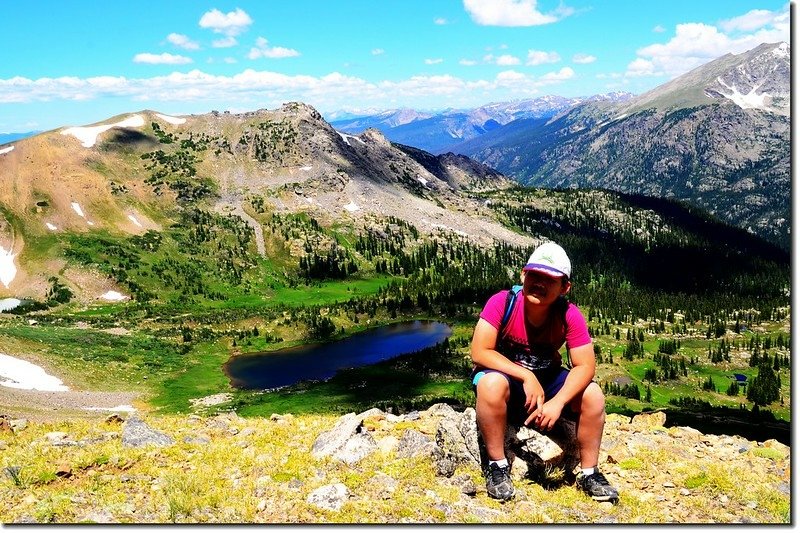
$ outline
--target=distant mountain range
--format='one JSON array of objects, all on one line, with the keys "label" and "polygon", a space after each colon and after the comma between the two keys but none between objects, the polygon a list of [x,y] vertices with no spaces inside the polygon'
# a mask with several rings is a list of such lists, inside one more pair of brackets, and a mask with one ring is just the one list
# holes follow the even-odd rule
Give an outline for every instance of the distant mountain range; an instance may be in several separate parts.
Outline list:
[{"label": "distant mountain range", "polygon": [[488,104],[477,108],[460,110],[450,109],[438,112],[427,112],[410,109],[397,109],[361,116],[351,116],[344,118],[331,118],[331,125],[338,130],[346,133],[357,134],[369,128],[377,129],[393,142],[412,146],[433,153],[444,153],[455,144],[475,138],[516,120],[531,118],[549,118],[566,109],[583,102],[596,101],[621,102],[633,97],[630,93],[616,92],[607,94],[581,98],[565,98],[560,96],[550,95],[532,99]]},{"label": "distant mountain range", "polygon": [[338,130],[355,132],[370,127],[381,130],[389,140],[437,153],[452,152],[467,155],[526,185],[545,187],[603,188],[624,192],[685,200],[724,220],[789,249],[790,210],[790,46],[786,43],[763,44],[743,54],[728,54],[641,95],[619,93],[572,99],[550,96],[524,101],[489,104],[475,109],[420,113],[407,109],[332,121]]},{"label": "distant mountain range", "polygon": [[746,53],[722,57],[635,98],[620,102],[590,102],[578,104],[551,118],[519,120],[450,148],[453,152],[468,155],[523,183],[532,186],[598,188],[684,200],[703,208],[727,222],[742,227],[788,249],[790,221],[790,51],[788,43],[764,44]]}]

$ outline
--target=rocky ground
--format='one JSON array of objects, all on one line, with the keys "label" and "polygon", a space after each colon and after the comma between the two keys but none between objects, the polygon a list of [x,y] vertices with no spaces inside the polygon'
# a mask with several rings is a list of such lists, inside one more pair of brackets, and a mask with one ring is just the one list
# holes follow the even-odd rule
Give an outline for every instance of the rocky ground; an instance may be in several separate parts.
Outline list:
[{"label": "rocky ground", "polygon": [[132,392],[68,391],[58,392],[18,389],[0,386],[0,413],[16,418],[23,418],[40,422],[55,422],[66,419],[75,418],[101,419],[115,411],[122,412],[121,406],[135,407],[140,394]]},{"label": "rocky ground", "polygon": [[664,428],[664,413],[626,417],[609,414],[601,454],[601,468],[621,493],[619,504],[596,503],[578,491],[564,471],[567,454],[541,442],[546,437],[534,432],[510,435],[509,450],[514,459],[516,499],[504,504],[487,497],[477,461],[473,410],[458,412],[441,403],[425,411],[396,415],[375,410],[340,417],[275,415],[269,418],[242,418],[231,412],[213,416],[163,417],[113,416],[98,420],[65,420],[55,423],[38,423],[0,416],[0,523],[87,522],[117,523],[212,522],[237,523],[622,523],[790,523],[790,448],[774,441],[756,442],[733,436],[706,435],[687,427]]}]

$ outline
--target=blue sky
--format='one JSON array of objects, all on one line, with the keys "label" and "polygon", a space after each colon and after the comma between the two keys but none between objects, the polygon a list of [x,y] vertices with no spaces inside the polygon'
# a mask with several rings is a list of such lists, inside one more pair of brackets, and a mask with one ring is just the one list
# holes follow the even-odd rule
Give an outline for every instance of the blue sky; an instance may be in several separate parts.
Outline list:
[{"label": "blue sky", "polygon": [[292,99],[312,104],[324,114],[410,107],[429,110],[474,107],[487,103],[548,95],[583,96],[620,90],[639,94],[723,54],[744,52],[763,42],[789,41],[789,2],[773,0],[679,0],[634,2],[625,0],[274,0],[208,1],[184,0],[120,2],[27,0],[18,2],[3,1],[0,27],[0,132],[39,130],[97,122],[122,113],[148,109],[173,114],[204,113],[214,109],[237,112],[277,106]]}]

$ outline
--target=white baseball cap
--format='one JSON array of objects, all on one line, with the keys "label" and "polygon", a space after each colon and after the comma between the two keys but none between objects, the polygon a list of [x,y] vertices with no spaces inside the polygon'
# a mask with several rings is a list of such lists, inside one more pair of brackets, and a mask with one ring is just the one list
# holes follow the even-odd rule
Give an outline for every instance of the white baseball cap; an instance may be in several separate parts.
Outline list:
[{"label": "white baseball cap", "polygon": [[534,270],[555,277],[565,276],[569,279],[571,275],[571,263],[566,253],[562,247],[552,242],[546,242],[537,247],[529,258],[527,263],[523,268],[523,272],[532,271]]}]

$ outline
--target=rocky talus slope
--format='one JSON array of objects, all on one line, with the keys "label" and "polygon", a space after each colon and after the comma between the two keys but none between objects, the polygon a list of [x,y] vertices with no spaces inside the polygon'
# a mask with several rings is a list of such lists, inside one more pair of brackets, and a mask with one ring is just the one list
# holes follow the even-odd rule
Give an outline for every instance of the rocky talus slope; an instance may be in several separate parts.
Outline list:
[{"label": "rocky talus slope", "polygon": [[504,504],[487,497],[479,467],[473,409],[458,412],[442,403],[423,411],[397,415],[375,409],[342,417],[273,415],[269,418],[243,418],[230,414],[119,418],[34,423],[0,416],[0,523],[90,522],[111,523],[227,522],[236,523],[777,523],[790,523],[790,448],[775,441],[755,442],[738,437],[707,435],[686,427],[666,427],[663,412],[629,417],[608,415],[600,466],[622,495],[618,504],[596,503],[576,490],[567,474],[570,450],[561,450],[555,442],[531,430],[508,435],[518,491],[514,500]]}]

